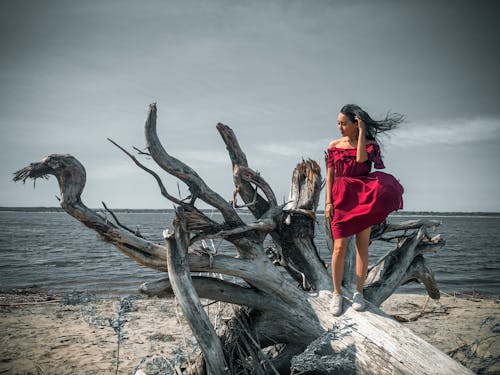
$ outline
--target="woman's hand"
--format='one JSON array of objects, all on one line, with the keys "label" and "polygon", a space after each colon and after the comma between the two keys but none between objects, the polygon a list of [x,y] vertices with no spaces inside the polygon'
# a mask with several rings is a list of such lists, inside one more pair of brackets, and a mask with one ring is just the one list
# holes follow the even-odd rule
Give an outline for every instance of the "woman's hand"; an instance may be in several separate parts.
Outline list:
[{"label": "woman's hand", "polygon": [[359,132],[362,133],[360,132],[364,133],[366,129],[366,124],[359,115],[356,115],[355,118],[358,128]]},{"label": "woman's hand", "polygon": [[326,217],[331,221],[333,218],[333,205],[331,203],[327,203],[325,207],[325,217]]}]

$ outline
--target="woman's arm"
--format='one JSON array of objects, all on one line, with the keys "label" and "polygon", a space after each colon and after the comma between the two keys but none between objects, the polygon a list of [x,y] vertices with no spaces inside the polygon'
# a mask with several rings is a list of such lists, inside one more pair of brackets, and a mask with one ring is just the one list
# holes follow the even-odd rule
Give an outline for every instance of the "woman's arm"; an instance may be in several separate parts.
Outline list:
[{"label": "woman's arm", "polygon": [[366,151],[366,126],[365,122],[361,119],[361,117],[357,115],[355,118],[357,120],[358,130],[359,131],[358,138],[357,147],[356,160],[358,163],[362,163],[368,160],[368,155]]},{"label": "woman's arm", "polygon": [[332,189],[334,180],[334,169],[333,167],[329,167],[328,169],[327,167],[326,184],[326,192],[325,207],[326,209],[326,205],[330,204],[333,205],[333,202],[331,194]]},{"label": "woman's arm", "polygon": [[[333,218],[333,199],[331,194],[334,180],[334,168],[332,167],[327,167],[326,180],[326,187],[325,210],[325,216],[331,219]],[[332,141],[329,146],[329,148],[334,147],[336,143]]]},{"label": "woman's arm", "polygon": [[329,220],[333,220],[333,213],[334,211],[333,206],[333,202],[331,194],[334,178],[334,169],[333,167],[329,167],[328,169],[327,167],[326,184],[326,189],[325,210],[325,217],[329,218]]}]

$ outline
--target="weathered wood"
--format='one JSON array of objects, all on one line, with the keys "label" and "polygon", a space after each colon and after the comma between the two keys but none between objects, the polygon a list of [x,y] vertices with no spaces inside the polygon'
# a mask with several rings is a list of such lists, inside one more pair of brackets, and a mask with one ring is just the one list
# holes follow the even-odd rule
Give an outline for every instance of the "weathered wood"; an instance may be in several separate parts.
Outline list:
[{"label": "weathered wood", "polygon": [[236,212],[233,207],[218,194],[208,187],[201,177],[191,168],[179,160],[173,157],[166,152],[159,140],[156,130],[156,122],[157,112],[156,103],[150,105],[145,127],[145,135],[147,148],[154,161],[163,169],[187,184],[191,192],[194,204],[195,198],[200,198],[208,204],[218,209],[228,223],[234,225],[241,226],[243,222]]},{"label": "weathered wood", "polygon": [[[175,224],[174,236],[167,236],[166,247],[152,243],[110,223],[82,203],[80,196],[85,184],[85,170],[76,159],[68,155],[52,155],[17,172],[14,179],[23,181],[54,175],[58,180],[61,192],[61,207],[133,259],[149,267],[169,272],[169,279],[143,285],[142,290],[155,295],[174,292],[204,352],[206,363],[201,362],[187,372],[202,374],[209,368],[211,373],[262,373],[287,373],[290,360],[319,338],[331,349],[333,361],[342,372],[352,370],[358,373],[438,373],[435,362],[457,374],[470,373],[443,353],[423,341],[393,320],[376,307],[401,284],[416,279],[423,281],[430,295],[436,299],[439,295],[432,272],[423,260],[423,253],[439,249],[444,243],[439,237],[429,238],[426,231],[439,223],[426,221],[382,225],[373,231],[373,237],[388,241],[397,241],[397,245],[369,269],[365,295],[370,302],[366,312],[355,312],[346,299],[343,316],[335,317],[329,313],[330,295],[327,291],[332,289],[331,270],[326,268],[314,244],[316,211],[321,187],[321,174],[318,164],[309,160],[298,164],[293,173],[290,201],[284,206],[278,206],[274,194],[262,175],[252,170],[231,129],[223,124],[217,125],[231,157],[236,192],[255,217],[255,222],[244,222],[232,205],[212,190],[193,169],[166,153],[156,134],[156,106],[151,104],[146,122],[146,141],[149,153],[161,168],[187,184],[192,194],[189,200],[174,198],[164,191],[159,176],[153,174],[163,195],[177,205],[183,214]],[[203,315],[199,297],[230,302],[246,307],[235,312],[225,333],[217,338]],[[215,254],[197,245],[203,238],[222,238],[234,245],[234,254]],[[224,219],[222,223],[215,223],[194,206],[198,198],[218,210]],[[189,271],[220,274],[239,278],[238,281],[218,280],[208,276],[189,277]],[[353,287],[354,262],[347,257],[345,287]],[[264,241],[269,234],[273,240],[276,248],[266,252]],[[281,354],[267,360],[262,354],[267,347]]]},{"label": "weathered wood", "polygon": [[189,242],[189,237],[185,230],[184,218],[180,212],[177,212],[174,222],[174,234],[163,233],[166,242],[168,271],[170,276],[172,288],[177,297],[179,305],[189,324],[205,357],[208,369],[214,374],[220,374],[229,373],[227,364],[224,355],[221,343],[207,315],[204,310],[198,295],[193,285],[187,258],[187,250]]},{"label": "weathered wood", "polygon": [[253,187],[251,183],[243,178],[240,171],[241,167],[248,168],[248,162],[245,154],[241,148],[235,135],[231,128],[221,123],[218,123],[217,128],[226,146],[232,163],[233,171],[233,180],[235,188],[234,201],[239,193],[240,195],[250,211],[251,211],[256,218],[260,218],[263,214],[269,210],[270,206],[268,202],[259,194],[256,187]]},{"label": "weathered wood", "polygon": [[[424,241],[431,242],[436,245],[426,234],[426,225],[435,225],[435,223],[429,223],[421,226],[417,231],[399,241],[396,247],[384,256],[373,266],[369,270],[364,289],[364,294],[367,299],[378,306],[390,296],[396,289],[400,285],[406,282],[408,278],[408,273],[415,275],[415,269],[409,270],[416,257],[420,255],[425,246],[419,247]],[[431,272],[417,274],[425,277],[425,285],[435,284]],[[431,292],[431,297],[438,298],[438,294]],[[410,223],[408,226],[413,227],[414,223]],[[401,228],[404,226],[400,224],[397,228]]]},{"label": "weathered wood", "polygon": [[92,210],[86,207],[80,199],[86,182],[84,166],[73,156],[65,154],[53,154],[46,157],[39,162],[32,163],[28,166],[16,172],[13,181],[24,181],[28,179],[47,178],[51,175],[55,176],[58,181],[61,196],[60,205],[69,214],[89,228],[94,230],[100,234],[102,239],[114,245],[125,254],[142,265],[162,271],[166,271],[166,255],[164,247],[136,236],[123,229],[116,226]]},{"label": "weathered wood", "polygon": [[336,369],[339,373],[364,374],[371,374],[375,375],[384,374],[473,374],[469,370],[414,334],[408,329],[392,319],[370,303],[366,311],[360,313],[349,307],[342,316],[332,322],[333,318],[327,314],[320,314],[320,320],[329,330],[309,346],[304,353],[292,361],[292,368],[303,371],[307,374],[332,374]]},{"label": "weathered wood", "polygon": [[319,165],[311,159],[298,164],[294,170],[292,180],[292,186],[287,204],[283,208],[285,215],[276,234],[276,238],[282,250],[282,256],[285,262],[301,272],[314,290],[331,290],[333,286],[332,278],[326,271],[325,263],[320,257],[314,241],[315,231],[315,213],[321,188],[321,181]]},{"label": "weathered wood", "polygon": [[423,283],[429,296],[433,299],[440,299],[440,292],[437,286],[436,281],[434,277],[434,273],[426,263],[424,258],[421,254],[415,258],[410,266],[407,271],[402,283],[403,285],[409,282],[414,281],[419,281]]},{"label": "weathered wood", "polygon": [[[274,310],[280,307],[275,304],[276,300],[256,289],[239,285],[219,279],[206,276],[192,276],[192,282],[195,289],[200,298],[202,298],[250,307],[261,310]],[[175,296],[175,294],[169,277],[141,284],[140,289],[141,293],[150,296],[164,297],[171,296]]]}]

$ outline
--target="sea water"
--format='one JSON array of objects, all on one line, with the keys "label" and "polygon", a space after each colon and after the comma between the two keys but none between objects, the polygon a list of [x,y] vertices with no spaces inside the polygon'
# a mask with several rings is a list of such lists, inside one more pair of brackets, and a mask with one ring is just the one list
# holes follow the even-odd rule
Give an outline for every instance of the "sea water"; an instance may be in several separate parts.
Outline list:
[{"label": "sea water", "polygon": [[[108,243],[102,241],[98,235],[64,212],[36,212],[0,211],[0,288],[5,289],[30,287],[34,286],[60,293],[76,290],[86,290],[102,296],[109,296],[136,293],[141,282],[157,280],[166,274],[140,265]],[[446,246],[437,253],[424,255],[428,264],[434,272],[439,288],[446,293],[477,290],[486,295],[500,296],[500,216],[484,216],[470,215],[442,216],[435,214],[425,218],[442,221],[437,231],[446,240]],[[172,212],[118,212],[120,222],[135,230],[137,226],[144,237],[151,241],[162,244],[162,230],[171,227]],[[323,228],[323,217],[319,214],[315,242],[325,263],[330,263],[331,255],[326,246]],[[369,248],[371,265],[393,245],[376,241]],[[424,293],[423,285],[412,283],[397,289],[402,292]],[[235,252],[229,243],[215,240],[213,246],[220,247],[219,251],[230,254]],[[421,216],[404,216],[398,215],[388,218],[393,222],[419,219]],[[251,221],[251,215],[244,214],[244,220]]]}]

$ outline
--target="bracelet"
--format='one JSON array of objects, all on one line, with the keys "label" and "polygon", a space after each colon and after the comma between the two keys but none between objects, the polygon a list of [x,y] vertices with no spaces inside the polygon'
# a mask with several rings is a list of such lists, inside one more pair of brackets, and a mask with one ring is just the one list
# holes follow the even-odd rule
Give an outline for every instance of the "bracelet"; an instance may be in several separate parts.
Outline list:
[{"label": "bracelet", "polygon": [[330,202],[325,202],[325,206],[328,205],[332,205],[332,203]]}]

